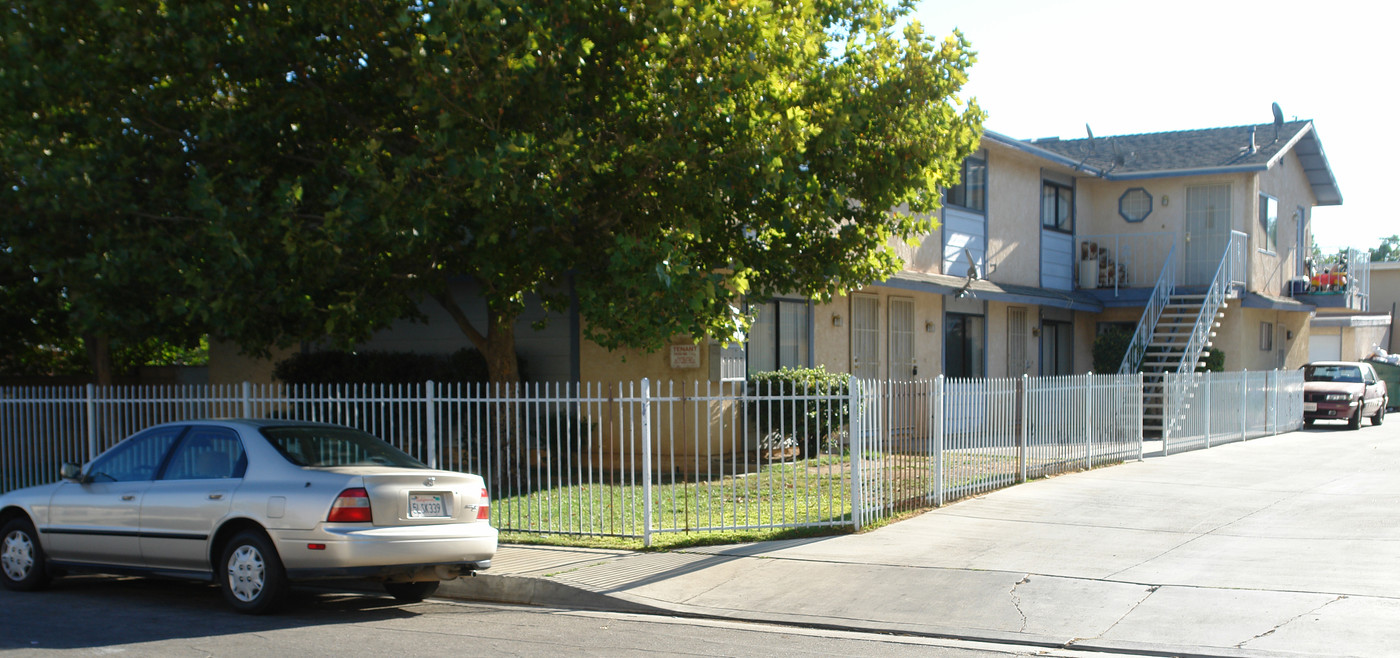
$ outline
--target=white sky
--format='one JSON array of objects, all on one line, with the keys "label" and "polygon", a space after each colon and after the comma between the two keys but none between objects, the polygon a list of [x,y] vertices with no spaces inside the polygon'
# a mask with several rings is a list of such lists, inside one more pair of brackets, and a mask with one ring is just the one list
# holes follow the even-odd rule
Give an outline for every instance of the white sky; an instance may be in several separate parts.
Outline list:
[{"label": "white sky", "polygon": [[1271,123],[1271,103],[1278,102],[1286,119],[1312,119],[1342,194],[1343,206],[1315,207],[1312,227],[1315,240],[1326,254],[1346,245],[1362,249],[1377,246],[1382,237],[1400,233],[1400,214],[1388,205],[1397,174],[1390,157],[1391,136],[1400,126],[1400,56],[1395,32],[1400,6],[1383,0],[1239,2],[1232,0],[1182,0],[1165,4],[1115,0],[918,0],[916,16],[928,34],[941,37],[961,28],[979,55],[964,95],[975,97],[988,114],[987,129],[1020,139],[1057,136],[1068,139],[1086,138],[1085,123],[1099,136]]}]

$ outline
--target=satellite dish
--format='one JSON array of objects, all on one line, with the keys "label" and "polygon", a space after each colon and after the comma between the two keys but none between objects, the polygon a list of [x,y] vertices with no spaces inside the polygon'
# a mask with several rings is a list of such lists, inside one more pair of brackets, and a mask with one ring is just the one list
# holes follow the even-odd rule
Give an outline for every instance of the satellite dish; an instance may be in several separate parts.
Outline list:
[{"label": "satellite dish", "polygon": [[1278,103],[1274,102],[1272,105],[1273,121],[1275,134],[1274,141],[1277,142],[1281,133],[1284,121],[1284,116]]},{"label": "satellite dish", "polygon": [[968,267],[966,275],[969,281],[976,280],[980,278],[978,273],[977,264],[968,248],[964,246],[963,252],[968,262]]}]

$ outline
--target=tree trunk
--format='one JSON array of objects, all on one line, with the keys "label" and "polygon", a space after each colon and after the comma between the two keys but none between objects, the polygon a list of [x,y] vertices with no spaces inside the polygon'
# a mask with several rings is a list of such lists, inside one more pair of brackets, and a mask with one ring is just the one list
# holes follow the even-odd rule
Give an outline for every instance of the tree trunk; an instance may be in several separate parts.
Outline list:
[{"label": "tree trunk", "polygon": [[106,334],[94,335],[90,334],[84,336],[84,344],[87,352],[94,377],[98,386],[111,386],[114,381],[114,369],[111,352],[110,339]]},{"label": "tree trunk", "polygon": [[433,296],[483,356],[486,362],[489,378],[488,393],[496,402],[489,407],[493,416],[494,442],[491,448],[495,453],[492,459],[487,460],[487,472],[477,473],[487,480],[494,495],[507,496],[523,491],[523,471],[527,446],[522,433],[524,405],[519,403],[520,374],[515,350],[514,315],[490,313],[486,334],[482,334],[470,321],[450,293],[441,293]]}]

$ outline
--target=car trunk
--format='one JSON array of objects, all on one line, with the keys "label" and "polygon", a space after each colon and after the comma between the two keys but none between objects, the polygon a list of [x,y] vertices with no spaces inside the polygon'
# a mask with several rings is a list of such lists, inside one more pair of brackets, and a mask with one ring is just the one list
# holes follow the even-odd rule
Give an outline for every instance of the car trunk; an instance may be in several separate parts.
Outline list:
[{"label": "car trunk", "polygon": [[487,504],[482,498],[484,487],[482,479],[476,475],[430,470],[412,472],[397,470],[391,473],[362,473],[363,485],[369,496],[374,526],[401,526],[477,522],[479,505]]}]

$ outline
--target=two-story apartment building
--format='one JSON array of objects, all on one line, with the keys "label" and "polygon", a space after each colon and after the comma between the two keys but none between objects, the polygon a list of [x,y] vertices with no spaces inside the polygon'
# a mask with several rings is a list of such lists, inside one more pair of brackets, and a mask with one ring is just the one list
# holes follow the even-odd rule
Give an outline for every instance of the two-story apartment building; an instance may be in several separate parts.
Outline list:
[{"label": "two-story apartment building", "polygon": [[[962,182],[948,190],[937,228],[916,246],[897,244],[907,266],[893,278],[819,305],[800,298],[779,298],[756,310],[758,318],[744,345],[694,345],[688,337],[676,337],[672,350],[612,353],[582,339],[578,317],[557,317],[542,334],[523,329],[536,317],[523,318],[519,345],[533,379],[607,382],[647,377],[681,382],[743,379],[745,372],[814,365],[871,378],[967,377],[1072,374],[1091,370],[1094,336],[1115,326],[1142,332],[1141,363],[1195,361],[1204,348],[1223,351],[1226,370],[1296,367],[1307,360],[1309,321],[1315,306],[1291,295],[1292,281],[1305,275],[1313,207],[1341,204],[1341,195],[1312,122],[1292,122],[1101,138],[1020,140],[988,131],[978,152],[963,163]],[[380,334],[365,348],[447,353],[465,347],[465,340],[436,308],[427,308],[428,324],[402,324]],[[241,360],[217,347],[211,361],[211,382],[270,379],[270,365]]]}]

